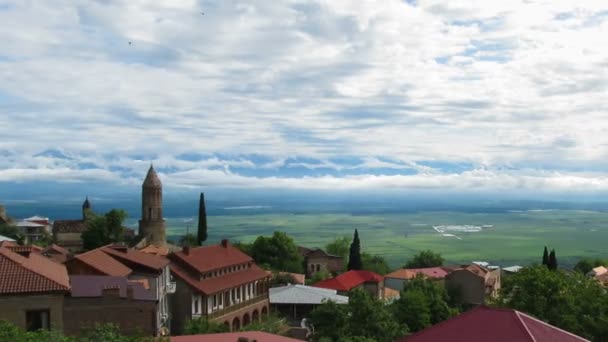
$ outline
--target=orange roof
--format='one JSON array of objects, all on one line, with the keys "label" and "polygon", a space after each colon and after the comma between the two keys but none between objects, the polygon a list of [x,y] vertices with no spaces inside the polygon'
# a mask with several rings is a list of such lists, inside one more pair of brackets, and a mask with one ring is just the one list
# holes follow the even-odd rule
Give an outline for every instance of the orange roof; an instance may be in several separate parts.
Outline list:
[{"label": "orange roof", "polygon": [[166,256],[170,253],[168,247],[161,247],[153,245],[149,245],[146,247],[138,250],[141,252],[149,254],[157,255]]},{"label": "orange roof", "polygon": [[18,254],[5,247],[0,247],[0,294],[10,294],[40,292],[68,291],[70,288],[68,275],[65,266],[52,261],[37,253],[30,253],[27,258]]},{"label": "orange roof", "polygon": [[398,299],[400,296],[400,291],[395,290],[388,287],[385,287],[384,290],[384,299]]},{"label": "orange roof", "polygon": [[248,332],[218,333],[214,334],[205,334],[181,336],[172,336],[170,339],[171,342],[236,342],[241,340],[238,338],[244,338],[250,341],[269,342],[302,342],[299,340],[269,333],[256,331],[250,331]]},{"label": "orange roof", "polygon": [[108,245],[110,246],[101,247],[101,250],[109,255],[122,262],[132,263],[155,270],[160,271],[169,264],[169,260],[163,257],[157,255],[149,254],[130,248],[114,245]]},{"label": "orange roof", "polygon": [[419,274],[423,275],[430,278],[440,279],[444,278],[448,273],[441,267],[431,267],[427,268],[405,269],[400,269],[385,275],[385,278],[390,278],[403,279],[407,280],[415,278]]},{"label": "orange roof", "polygon": [[352,270],[339,275],[339,276],[329,279],[321,281],[312,286],[343,291],[349,291],[354,288],[364,283],[369,282],[382,282],[384,278],[382,276],[370,271],[362,270]]},{"label": "orange roof", "polygon": [[74,259],[78,260],[93,268],[101,273],[105,275],[114,276],[126,276],[131,274],[132,270],[102,251],[102,249],[96,249],[82,254],[76,255]]},{"label": "orange roof", "polygon": [[174,253],[171,255],[178,260],[187,264],[198,271],[202,273],[240,264],[251,262],[252,258],[228,243],[224,244],[192,248],[191,247],[187,255],[183,251]]},{"label": "orange roof", "polygon": [[183,280],[191,286],[205,294],[209,295],[241,285],[270,277],[268,273],[254,264],[250,267],[239,271],[201,280],[198,278],[192,277],[188,272],[178,265],[172,263],[171,270],[173,274]]}]

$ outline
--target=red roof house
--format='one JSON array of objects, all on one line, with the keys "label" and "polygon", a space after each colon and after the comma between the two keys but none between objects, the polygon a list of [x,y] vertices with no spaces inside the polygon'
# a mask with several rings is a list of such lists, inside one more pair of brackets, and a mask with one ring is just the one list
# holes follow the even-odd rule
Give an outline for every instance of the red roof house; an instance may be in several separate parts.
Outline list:
[{"label": "red roof house", "polygon": [[362,288],[366,290],[375,297],[379,298],[383,298],[384,278],[380,275],[370,271],[362,270],[351,270],[332,278],[321,281],[312,286],[323,288],[336,290],[340,293],[345,293],[357,288]]},{"label": "red roof house", "polygon": [[230,244],[227,240],[223,240],[221,244],[194,248],[185,247],[183,251],[170,254],[171,264],[171,271],[177,280],[177,288],[176,297],[182,298],[183,302],[174,301],[172,331],[180,333],[183,329],[187,320],[203,317],[225,324],[235,330],[254,321],[259,320],[261,316],[268,312],[268,283],[271,276],[255,264],[252,258]]},{"label": "red roof house", "polygon": [[510,309],[501,309],[479,306],[471,310],[451,319],[442,322],[399,340],[410,342],[440,342],[444,341],[457,342],[484,342],[488,341],[499,342],[576,342],[589,341],[585,339],[555,327],[521,312]]}]

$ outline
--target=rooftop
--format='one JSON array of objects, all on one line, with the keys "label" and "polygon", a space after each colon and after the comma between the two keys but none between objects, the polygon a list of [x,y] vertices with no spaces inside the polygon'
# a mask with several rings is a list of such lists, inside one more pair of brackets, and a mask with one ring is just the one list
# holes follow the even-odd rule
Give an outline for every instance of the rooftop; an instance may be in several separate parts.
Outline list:
[{"label": "rooftop", "polygon": [[128,288],[132,288],[132,299],[139,300],[156,300],[155,293],[146,289],[145,288],[143,283],[134,281],[129,281],[126,277],[106,276],[79,275],[70,276],[71,290],[71,297],[76,298],[82,298],[103,297],[103,291],[107,289],[118,289],[120,298],[128,298]]},{"label": "rooftop", "polygon": [[269,298],[271,304],[320,304],[324,301],[330,300],[340,304],[348,304],[348,296],[338,295],[336,290],[327,289],[316,287],[301,285],[295,285],[291,284],[286,286],[273,288],[269,288]]},{"label": "rooftop", "polygon": [[350,270],[352,271],[345,272],[334,278],[324,280],[313,285],[313,286],[318,287],[337,290],[338,291],[349,291],[354,288],[361,284],[368,282],[382,282],[384,278],[382,276],[370,271],[360,270]]},{"label": "rooftop", "polygon": [[448,273],[444,268],[440,267],[431,267],[429,268],[405,269],[400,269],[385,275],[385,278],[390,278],[403,279],[407,280],[415,278],[419,273],[429,278],[439,279],[443,279]]},{"label": "rooftop", "polygon": [[19,254],[6,247],[0,247],[0,294],[14,294],[67,291],[71,288],[65,266],[52,261],[37,253],[29,253],[27,257]]},{"label": "rooftop", "polygon": [[174,258],[187,264],[198,271],[202,273],[224,268],[230,266],[252,262],[252,258],[227,242],[224,244],[190,248],[188,254],[185,254],[184,251],[173,253]]},{"label": "rooftop", "polygon": [[55,220],[53,223],[53,227],[52,229],[54,233],[81,233],[87,230],[87,225],[85,221],[81,220]]},{"label": "rooftop", "polygon": [[518,311],[510,309],[499,309],[480,306],[457,316],[442,322],[404,338],[400,341],[415,342],[439,342],[443,341],[458,342],[483,342],[487,341],[500,342],[524,341],[537,342],[579,342],[587,340],[565,331]]},{"label": "rooftop", "polygon": [[151,165],[148,171],[145,179],[143,183],[144,188],[145,187],[162,187],[162,184],[157,174],[152,165]]},{"label": "rooftop", "polygon": [[239,271],[201,280],[199,278],[195,278],[179,265],[173,264],[171,266],[171,272],[176,276],[183,280],[192,287],[208,295],[212,294],[241,285],[258,280],[270,277],[266,272],[254,264],[250,267]]},{"label": "rooftop", "polygon": [[160,271],[169,264],[169,260],[163,257],[156,255],[145,253],[132,248],[127,248],[126,246],[110,245],[101,248],[101,250],[121,262],[125,262],[129,264],[133,264],[145,267],[153,270]]},{"label": "rooftop", "polygon": [[74,259],[79,261],[98,271],[100,273],[104,275],[115,276],[126,276],[132,273],[132,270],[106,253],[100,249],[96,249],[75,256]]}]

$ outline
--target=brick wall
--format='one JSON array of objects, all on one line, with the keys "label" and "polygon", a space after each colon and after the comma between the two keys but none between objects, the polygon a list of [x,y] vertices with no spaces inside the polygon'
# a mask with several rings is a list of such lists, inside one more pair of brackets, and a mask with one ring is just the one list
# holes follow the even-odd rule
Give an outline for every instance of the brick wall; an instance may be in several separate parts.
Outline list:
[{"label": "brick wall", "polygon": [[482,277],[467,270],[457,270],[447,275],[445,279],[445,287],[457,290],[464,303],[471,304],[483,304],[485,301],[485,279]]},{"label": "brick wall", "polygon": [[24,329],[26,328],[26,311],[31,310],[43,310],[48,309],[50,312],[50,328],[54,330],[62,330],[64,320],[62,307],[64,300],[64,293],[57,293],[59,294],[37,295],[5,296],[0,296],[0,320],[4,320],[12,323]]},{"label": "brick wall", "polygon": [[176,277],[176,292],[171,297],[170,303],[171,317],[171,334],[175,335],[183,333],[185,325],[192,317],[192,291],[189,285],[188,285],[182,280]]},{"label": "brick wall", "polygon": [[64,333],[67,335],[77,336],[83,334],[97,323],[112,323],[119,326],[121,333],[127,335],[136,335],[141,334],[147,336],[152,336],[156,335],[156,309],[157,303],[154,301],[140,301],[111,296],[108,291],[104,297],[88,298],[78,298],[66,297],[64,303]]}]

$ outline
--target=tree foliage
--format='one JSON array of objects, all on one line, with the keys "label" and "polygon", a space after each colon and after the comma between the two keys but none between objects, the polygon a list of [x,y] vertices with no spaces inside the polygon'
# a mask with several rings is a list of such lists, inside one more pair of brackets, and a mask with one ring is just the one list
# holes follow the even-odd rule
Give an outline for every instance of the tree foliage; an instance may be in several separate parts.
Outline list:
[{"label": "tree foliage", "polygon": [[549,255],[547,246],[545,246],[544,249],[542,259],[542,265],[544,265],[548,267],[549,263]]},{"label": "tree foliage", "polygon": [[443,257],[439,253],[435,253],[430,250],[424,250],[413,256],[413,258],[407,262],[404,266],[404,268],[422,268],[442,266],[444,261]]},{"label": "tree foliage", "polygon": [[578,335],[597,341],[608,341],[608,295],[597,281],[578,274],[571,274],[558,271],[552,271],[542,265],[524,268],[517,273],[505,279],[498,302],[499,305],[512,308],[529,314],[558,327]]},{"label": "tree foliage", "polygon": [[349,304],[337,304],[330,301],[319,306],[312,311],[309,319],[315,330],[314,341],[372,341],[383,342],[393,341],[398,337],[403,336],[407,331],[404,327],[399,325],[386,305],[381,301],[371,297],[365,290],[357,289],[351,292]]},{"label": "tree foliage", "polygon": [[197,238],[194,234],[190,233],[183,235],[180,239],[180,244],[182,247],[187,246],[198,246],[199,244],[199,242]]},{"label": "tree foliage", "polygon": [[272,313],[262,318],[262,320],[258,322],[252,322],[246,326],[242,327],[240,331],[260,331],[273,334],[279,334],[285,330],[287,326],[284,318]]},{"label": "tree foliage", "polygon": [[574,270],[580,273],[585,274],[589,273],[593,268],[600,266],[608,266],[608,260],[597,258],[582,258],[584,259],[580,259],[574,267]]},{"label": "tree foliage", "polygon": [[326,253],[342,257],[346,261],[348,257],[349,251],[350,241],[348,237],[342,236],[344,237],[337,237],[332,241],[328,243],[325,247]]},{"label": "tree foliage", "polygon": [[558,264],[555,251],[556,250],[552,249],[549,255],[547,267],[551,270],[553,271],[557,270],[558,266]]},{"label": "tree foliage", "polygon": [[20,231],[18,227],[7,224],[0,224],[0,235],[13,239],[19,244],[23,244],[25,237]]},{"label": "tree foliage", "polygon": [[362,269],[374,272],[383,275],[390,273],[391,269],[386,260],[382,256],[369,254],[369,253],[364,252],[361,253],[362,263]]},{"label": "tree foliage", "polygon": [[347,270],[361,270],[363,266],[361,255],[361,249],[360,242],[357,229],[355,229],[353,240],[351,244],[350,243],[349,256],[348,265]]},{"label": "tree foliage", "polygon": [[90,250],[112,243],[125,241],[125,230],[123,226],[123,222],[127,217],[126,211],[119,209],[113,209],[101,216],[94,216],[89,220],[87,221],[88,227],[86,231],[82,233],[83,247],[86,250]]},{"label": "tree foliage", "polygon": [[187,322],[184,331],[184,335],[206,334],[213,333],[220,333],[229,331],[229,327],[223,324],[212,321],[210,321],[203,317],[199,318],[193,319]]},{"label": "tree foliage", "polygon": [[273,270],[297,273],[302,273],[304,268],[302,258],[293,239],[283,232],[275,231],[271,237],[260,236],[255,240],[250,249],[251,257],[259,264],[266,265]]},{"label": "tree foliage", "polygon": [[198,221],[197,240],[197,245],[202,245],[203,242],[207,240],[207,220],[206,209],[205,204],[204,193],[201,193],[199,203]]}]

